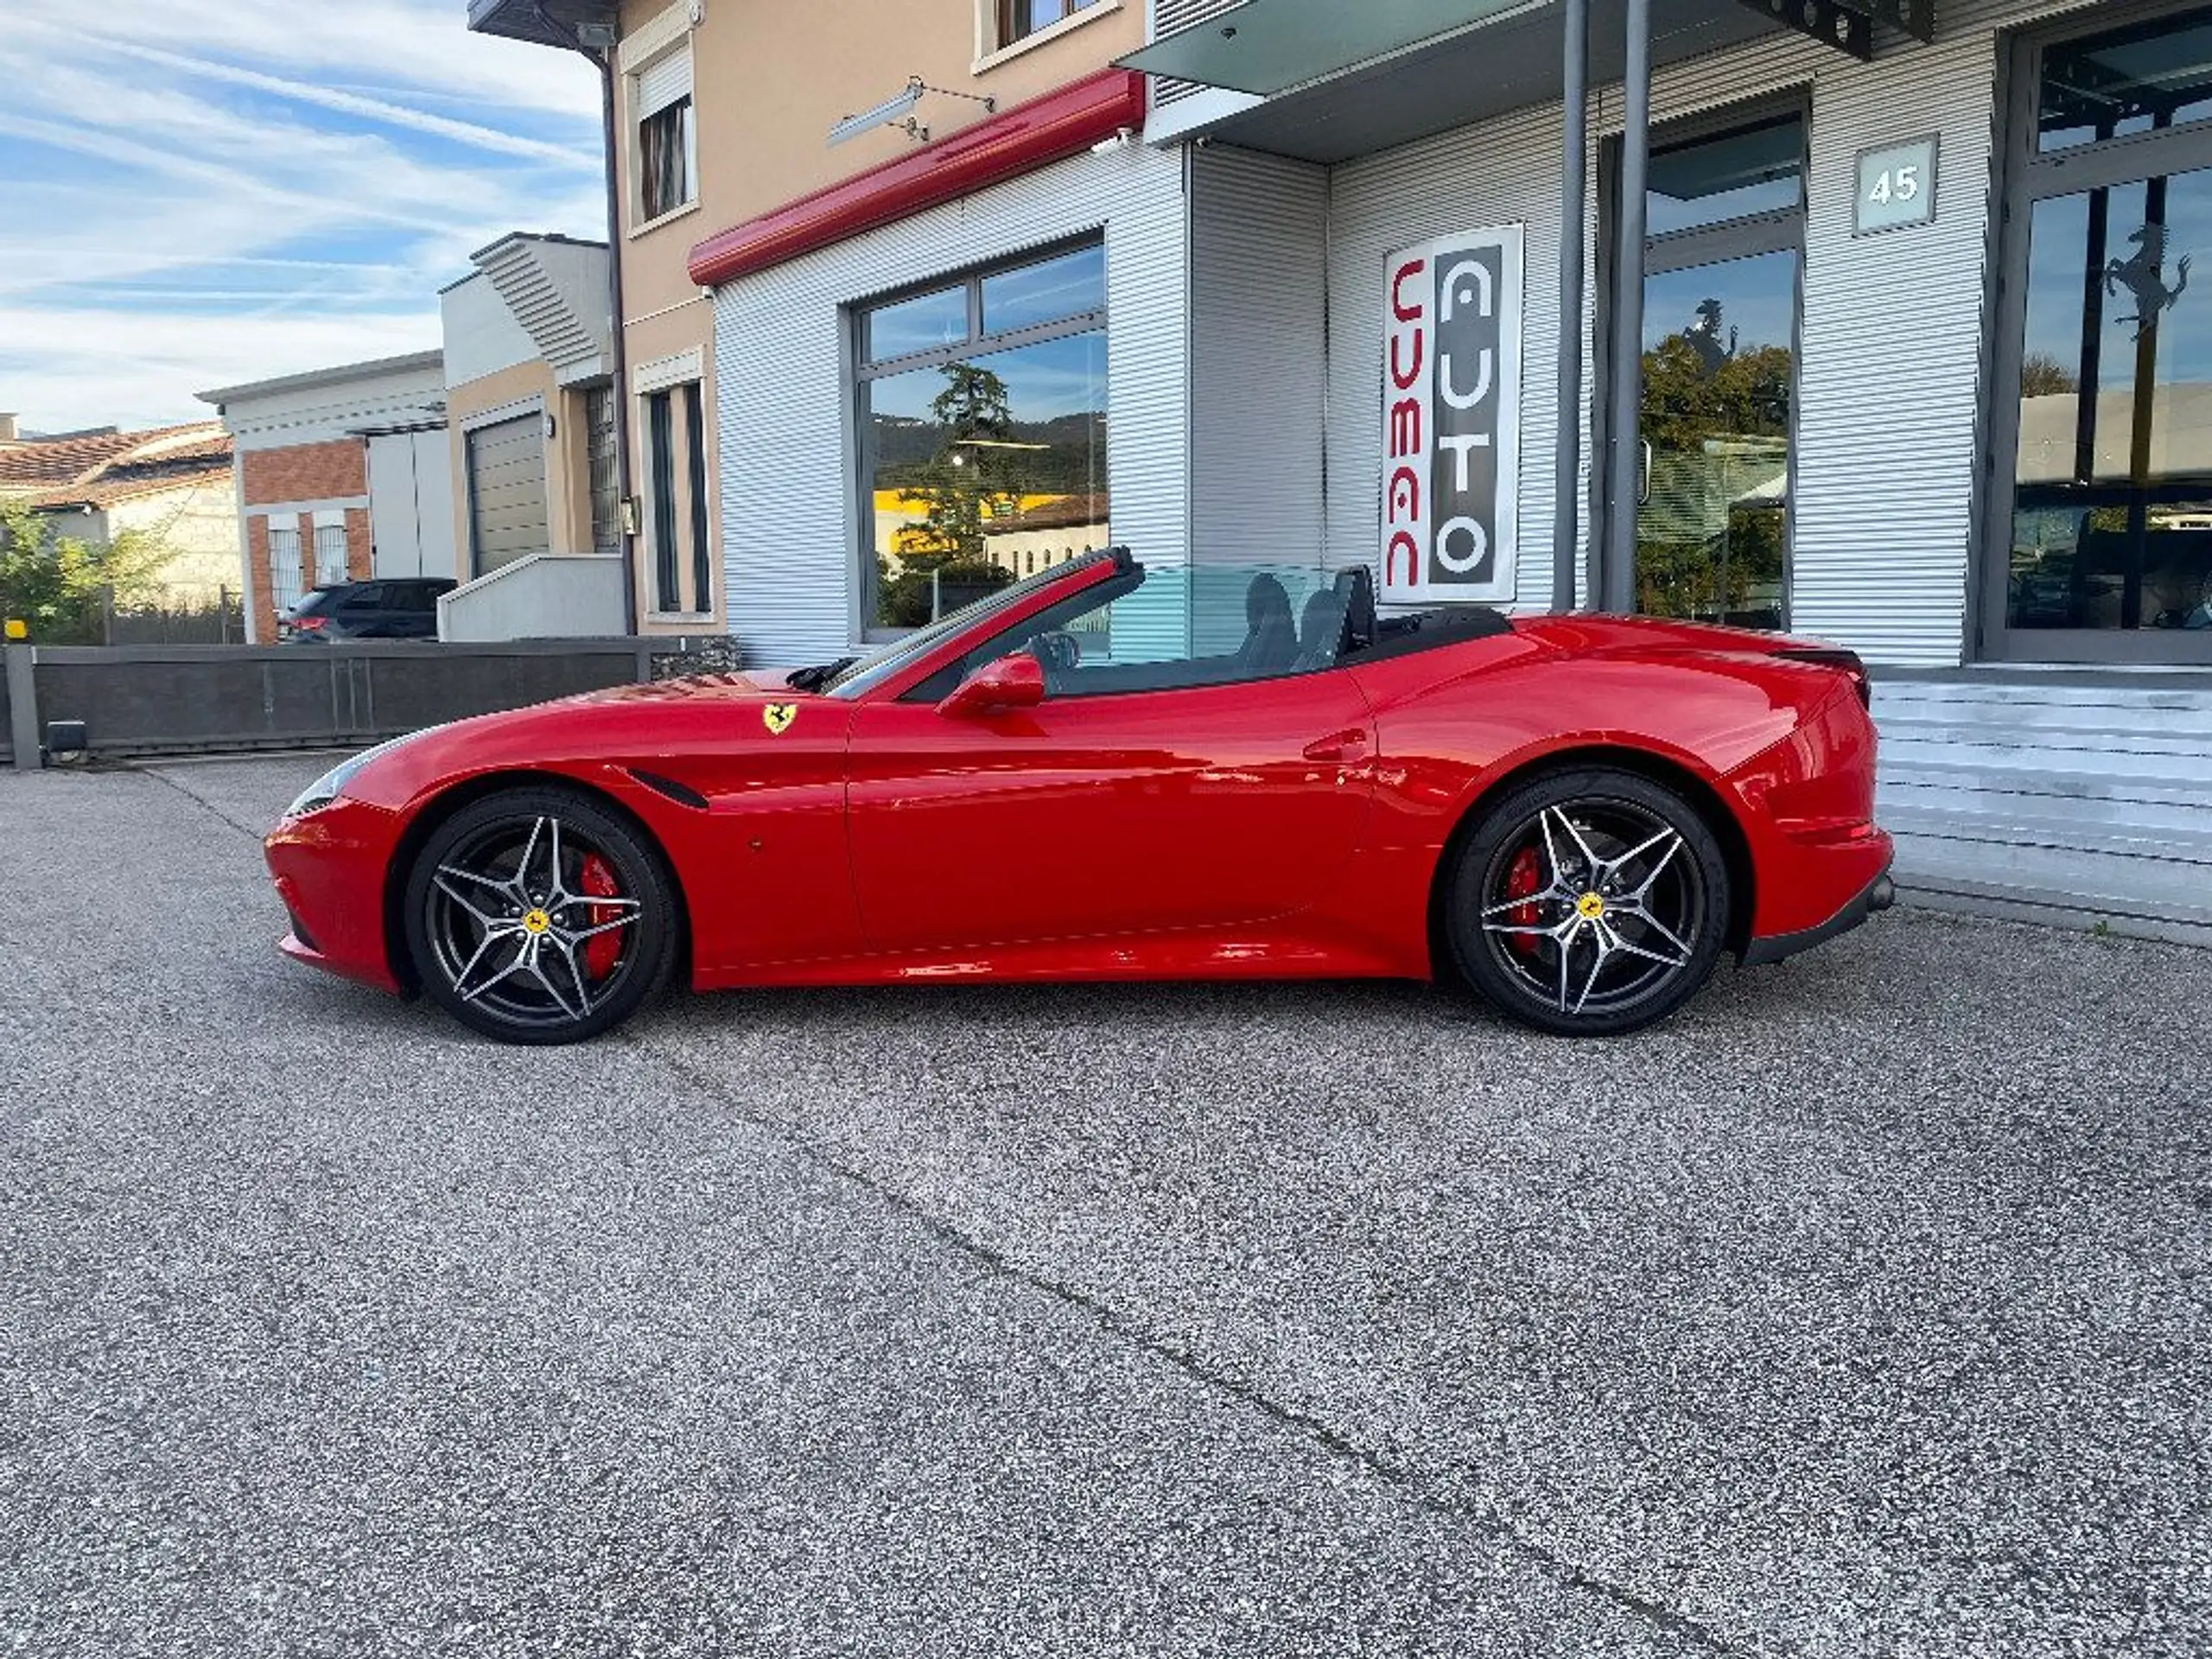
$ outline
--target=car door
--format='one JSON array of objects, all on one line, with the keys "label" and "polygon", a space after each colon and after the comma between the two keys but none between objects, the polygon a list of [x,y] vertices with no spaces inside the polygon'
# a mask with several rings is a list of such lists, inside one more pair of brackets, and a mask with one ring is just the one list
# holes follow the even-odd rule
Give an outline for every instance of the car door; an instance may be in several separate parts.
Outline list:
[{"label": "car door", "polygon": [[378,582],[356,583],[347,588],[336,605],[332,619],[341,637],[351,639],[372,639],[388,637],[390,619],[385,607],[391,583]]},{"label": "car door", "polygon": [[1366,702],[1348,671],[1332,669],[1251,682],[1048,697],[1035,708],[969,716],[946,714],[930,698],[862,702],[855,710],[848,765],[848,817],[855,891],[868,944],[880,951],[919,950],[1256,924],[1310,906],[1344,870],[1357,842],[1371,788],[1372,723]]}]

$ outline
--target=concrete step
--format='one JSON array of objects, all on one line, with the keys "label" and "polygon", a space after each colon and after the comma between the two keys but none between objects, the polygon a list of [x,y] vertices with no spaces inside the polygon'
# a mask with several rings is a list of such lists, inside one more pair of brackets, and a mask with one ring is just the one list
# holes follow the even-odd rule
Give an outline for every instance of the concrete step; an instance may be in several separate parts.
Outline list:
[{"label": "concrete step", "polygon": [[2204,868],[2201,877],[2212,892],[2212,813],[2198,814],[2185,826],[2090,822],[2073,815],[2039,815],[2031,812],[1959,809],[1955,804],[1911,804],[1885,801],[1878,807],[1879,822],[1890,832],[1967,842],[2084,851],[2124,857],[2175,861]]},{"label": "concrete step", "polygon": [[2028,749],[2057,755],[2126,753],[2171,755],[2189,763],[2212,778],[2212,716],[2202,725],[2166,728],[2119,726],[2090,723],[1999,725],[1993,721],[1959,722],[1949,719],[1916,715],[1912,716],[1885,715],[1877,721],[1884,743],[1931,743],[2010,749]]},{"label": "concrete step", "polygon": [[2031,749],[1905,739],[1883,744],[1878,756],[1880,777],[1948,783],[1959,789],[2080,796],[2099,798],[2166,799],[2212,804],[2212,767],[2193,763],[2188,758],[2122,752],[2058,754]]},{"label": "concrete step", "polygon": [[1926,783],[1892,774],[1885,768],[1878,786],[1878,811],[1885,817],[1901,810],[1930,813],[1948,818],[2031,819],[2074,826],[2087,835],[2109,831],[2147,835],[2176,831],[2185,837],[2205,832],[2212,824],[2212,805],[2199,800],[2152,801],[2121,798],[1961,789],[1949,778]]},{"label": "concrete step", "polygon": [[1998,895],[2106,918],[2124,917],[2212,929],[2212,880],[2202,865],[2178,860],[2123,856],[2093,850],[1999,844],[1904,830],[1894,833],[1897,845],[1897,878],[1901,887],[1968,897]]},{"label": "concrete step", "polygon": [[2101,675],[2090,683],[2081,683],[2069,675],[1999,679],[1914,680],[1885,678],[1878,671],[1872,684],[1875,709],[1910,705],[1952,709],[1968,718],[1978,709],[2094,708],[2204,715],[2212,713],[2212,672],[2182,671],[2151,676]]}]

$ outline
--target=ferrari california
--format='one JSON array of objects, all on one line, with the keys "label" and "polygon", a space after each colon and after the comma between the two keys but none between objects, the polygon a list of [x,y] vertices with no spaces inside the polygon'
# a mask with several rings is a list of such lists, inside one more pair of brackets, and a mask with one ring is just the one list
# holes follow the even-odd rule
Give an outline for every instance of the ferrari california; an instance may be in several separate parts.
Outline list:
[{"label": "ferrari california", "polygon": [[607,690],[417,732],[349,759],[300,794],[265,842],[295,958],[392,993],[424,995],[480,1033],[518,1043],[571,1042],[607,1031],[677,982],[697,989],[912,982],[1386,976],[1446,980],[1543,1030],[1598,1036],[1648,1027],[1695,995],[1724,955],[1767,963],[1824,941],[1890,903],[1890,841],[1873,822],[1876,741],[1865,671],[1851,653],[1789,637],[1651,620],[1581,614],[1513,618],[1471,606],[1378,616],[1369,573],[1146,566],[1118,549],[1057,564],[865,655],[783,673],[726,674]]}]

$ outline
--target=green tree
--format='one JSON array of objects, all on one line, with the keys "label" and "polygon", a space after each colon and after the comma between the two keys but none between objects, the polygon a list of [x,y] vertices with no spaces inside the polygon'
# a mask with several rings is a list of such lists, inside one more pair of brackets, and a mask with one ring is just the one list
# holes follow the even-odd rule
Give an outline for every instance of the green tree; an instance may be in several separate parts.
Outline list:
[{"label": "green tree", "polygon": [[918,626],[955,602],[963,603],[1012,580],[1012,573],[987,559],[984,536],[989,521],[1017,511],[1020,499],[1020,459],[1007,388],[999,374],[957,361],[944,367],[946,385],[931,403],[933,424],[945,435],[938,450],[899,493],[900,503],[923,508],[922,520],[899,530],[893,543],[900,568],[894,576],[882,561],[880,609],[882,621],[893,626]]},{"label": "green tree", "polygon": [[[1784,346],[1754,346],[1719,355],[1684,333],[1669,336],[1643,354],[1643,436],[1652,445],[1651,499],[1638,543],[1638,608],[1663,615],[1732,615],[1745,611],[1756,590],[1779,585],[1783,563],[1782,505],[1732,500],[1724,508],[1726,529],[1704,523],[1713,509],[1713,494],[1747,496],[1763,465],[1755,458],[1764,441],[1781,456],[1789,437],[1793,356]],[[1707,450],[1707,440],[1716,440],[1744,458],[1732,465]]]},{"label": "green tree", "polygon": [[106,603],[127,605],[159,597],[159,574],[170,555],[160,536],[129,531],[105,543],[55,535],[47,518],[18,502],[0,501],[0,619],[23,620],[33,641],[46,643],[98,643],[103,637],[99,618]]}]

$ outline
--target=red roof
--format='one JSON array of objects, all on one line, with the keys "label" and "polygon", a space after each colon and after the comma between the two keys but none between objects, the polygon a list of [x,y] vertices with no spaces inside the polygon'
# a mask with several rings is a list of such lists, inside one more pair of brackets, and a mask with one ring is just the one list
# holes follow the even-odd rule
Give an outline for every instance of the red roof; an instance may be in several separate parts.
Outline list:
[{"label": "red roof", "polygon": [[232,440],[220,423],[205,422],[129,432],[107,432],[0,443],[0,495],[38,508],[54,509],[81,505],[99,507],[227,470],[232,463]]},{"label": "red roof", "polygon": [[986,536],[1011,532],[1104,525],[1109,522],[1109,497],[1103,493],[1071,494],[1028,509],[988,520],[983,528]]}]

